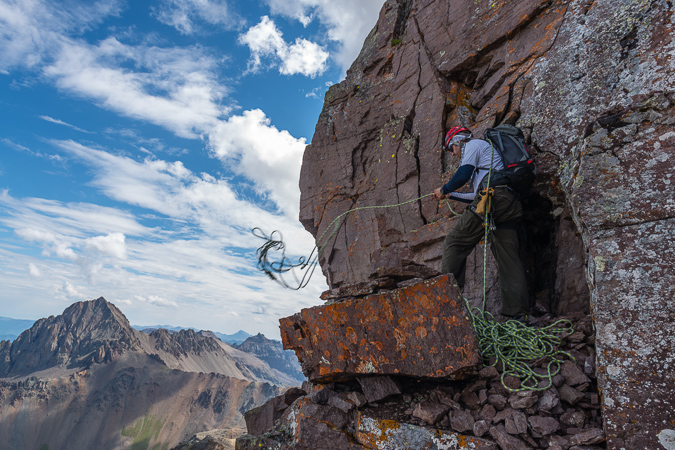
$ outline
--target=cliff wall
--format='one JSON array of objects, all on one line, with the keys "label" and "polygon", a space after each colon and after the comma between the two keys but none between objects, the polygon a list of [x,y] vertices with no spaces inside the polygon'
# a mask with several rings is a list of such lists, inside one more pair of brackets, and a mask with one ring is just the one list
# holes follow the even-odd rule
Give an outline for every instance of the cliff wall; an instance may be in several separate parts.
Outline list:
[{"label": "cliff wall", "polygon": [[[675,382],[672,376],[675,310],[672,270],[675,259],[671,236],[675,227],[675,200],[670,188],[675,158],[675,69],[671,2],[666,0],[525,0],[517,2],[494,0],[387,0],[376,25],[343,82],[330,88],[311,145],[306,148],[301,176],[301,222],[317,237],[323,236],[332,220],[353,207],[399,205],[430,193],[451,177],[459,162],[441,149],[443,135],[451,125],[467,125],[479,137],[485,129],[503,122],[519,125],[535,150],[540,174],[532,194],[523,200],[526,208],[523,254],[535,308],[560,314],[590,307],[595,327],[597,374],[609,449],[666,448],[675,428],[672,417],[675,400]],[[321,266],[333,293],[368,282],[371,290],[439,271],[443,237],[456,221],[446,206],[428,197],[399,206],[361,210],[349,214],[321,255]],[[473,303],[479,301],[483,281],[482,254],[468,260],[466,295]],[[493,264],[488,271],[488,309],[494,311],[499,299]]]}]

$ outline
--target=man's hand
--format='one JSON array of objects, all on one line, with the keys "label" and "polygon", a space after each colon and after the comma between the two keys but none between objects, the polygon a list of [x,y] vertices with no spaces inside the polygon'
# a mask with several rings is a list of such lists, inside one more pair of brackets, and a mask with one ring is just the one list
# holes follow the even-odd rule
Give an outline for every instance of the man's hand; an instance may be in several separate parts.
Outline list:
[{"label": "man's hand", "polygon": [[447,197],[446,196],[446,195],[441,192],[441,188],[436,188],[438,189],[434,190],[434,197],[439,201]]}]

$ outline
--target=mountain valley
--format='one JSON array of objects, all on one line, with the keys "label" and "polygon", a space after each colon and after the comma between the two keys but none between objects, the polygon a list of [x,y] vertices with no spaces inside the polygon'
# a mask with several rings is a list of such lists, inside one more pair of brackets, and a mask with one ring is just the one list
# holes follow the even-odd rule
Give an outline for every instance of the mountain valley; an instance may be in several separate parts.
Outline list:
[{"label": "mountain valley", "polygon": [[18,448],[55,449],[168,449],[195,434],[210,429],[229,430],[234,437],[245,431],[242,413],[277,395],[286,387],[301,384],[295,372],[285,373],[252,354],[217,339],[213,333],[185,329],[172,333],[162,328],[148,334],[134,329],[120,310],[103,298],[73,304],[60,315],[39,320],[13,342],[0,341],[0,436],[0,450],[13,450]]}]

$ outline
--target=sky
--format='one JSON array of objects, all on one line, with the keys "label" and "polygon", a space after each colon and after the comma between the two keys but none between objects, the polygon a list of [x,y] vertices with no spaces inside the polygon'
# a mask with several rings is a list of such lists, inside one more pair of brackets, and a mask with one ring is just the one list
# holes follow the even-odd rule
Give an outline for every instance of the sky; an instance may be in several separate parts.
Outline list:
[{"label": "sky", "polygon": [[254,227],[282,233],[289,257],[309,255],[315,240],[299,223],[299,175],[304,148],[311,140],[327,87],[341,81],[378,17],[384,0],[125,0],[0,0],[0,316],[31,320],[59,314],[73,302],[104,297],[116,306],[136,325],[166,324],[231,333],[240,330],[279,339],[278,319],[322,303],[318,295],[328,287],[318,269],[306,289],[286,290],[257,270],[255,250],[265,242],[250,233]]}]

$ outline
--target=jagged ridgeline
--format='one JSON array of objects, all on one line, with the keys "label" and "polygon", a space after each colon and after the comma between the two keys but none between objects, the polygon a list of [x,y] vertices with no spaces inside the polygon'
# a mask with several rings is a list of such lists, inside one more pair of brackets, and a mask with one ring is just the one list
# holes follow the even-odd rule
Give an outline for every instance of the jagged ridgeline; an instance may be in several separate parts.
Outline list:
[{"label": "jagged ridgeline", "polygon": [[[283,352],[280,344],[261,335],[250,337],[236,348],[213,337],[212,333],[183,330],[173,333],[161,328],[148,334],[133,329],[121,311],[103,298],[75,303],[58,316],[39,320],[14,341],[0,341],[0,449],[123,449],[172,448],[187,438],[208,428],[217,428],[231,441],[245,430],[243,413],[277,395],[285,388],[301,383],[303,377]],[[273,367],[262,359],[271,361]]]},{"label": "jagged ridgeline", "polygon": [[[302,448],[319,435],[348,449],[403,448],[412,439],[431,448],[671,449],[675,438],[675,382],[672,376],[672,349],[675,344],[672,271],[675,260],[670,238],[675,230],[675,200],[670,187],[675,156],[675,70],[671,2],[638,0],[588,1],[388,0],[345,80],[329,89],[310,145],[305,150],[301,175],[300,222],[317,238],[332,236],[317,260],[330,288],[322,297],[329,304],[307,309],[282,321],[285,346],[295,348],[312,383],[306,396],[287,408],[272,431],[240,441],[242,449],[265,443],[287,449]],[[519,126],[535,153],[539,173],[531,193],[521,199],[526,210],[521,231],[521,258],[526,268],[533,315],[540,325],[562,316],[574,322],[574,333],[562,333],[560,346],[575,358],[564,362],[548,394],[514,393],[498,388],[499,373],[468,374],[458,385],[448,382],[447,347],[431,344],[442,325],[458,318],[430,314],[434,302],[453,303],[454,294],[428,291],[438,281],[444,236],[458,220],[440,203],[423,197],[449,180],[460,162],[441,149],[443,135],[453,125],[467,126],[478,137],[487,129],[503,123]],[[467,278],[463,293],[473,308],[481,305],[486,288],[486,311],[497,315],[501,301],[495,263],[479,249],[467,259]],[[333,234],[332,224],[343,212],[376,205],[398,205],[393,208],[361,209],[347,215]],[[342,409],[327,429],[321,416]],[[540,372],[550,362],[544,358],[532,364]]]}]

